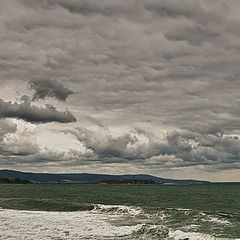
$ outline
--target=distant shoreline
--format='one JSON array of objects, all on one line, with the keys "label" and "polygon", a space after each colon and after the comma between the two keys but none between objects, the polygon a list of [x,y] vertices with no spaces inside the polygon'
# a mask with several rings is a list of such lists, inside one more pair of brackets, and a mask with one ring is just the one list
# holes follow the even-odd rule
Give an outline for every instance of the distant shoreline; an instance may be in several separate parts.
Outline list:
[{"label": "distant shoreline", "polygon": [[[18,179],[25,180],[29,181],[33,183],[39,183],[46,184],[44,183],[64,184],[68,184],[72,183],[74,184],[78,183],[83,184],[81,183],[100,184],[115,184],[113,183],[120,184],[138,184],[136,183],[145,184],[155,184],[153,183],[160,184],[196,184],[209,183],[209,181],[205,181],[189,179],[182,180],[174,179],[163,178],[145,174],[125,174],[121,175],[101,174],[79,173],[67,173],[63,174],[45,173],[41,173],[23,172],[11,170],[0,170],[0,179]],[[7,181],[4,183],[8,183]]]}]

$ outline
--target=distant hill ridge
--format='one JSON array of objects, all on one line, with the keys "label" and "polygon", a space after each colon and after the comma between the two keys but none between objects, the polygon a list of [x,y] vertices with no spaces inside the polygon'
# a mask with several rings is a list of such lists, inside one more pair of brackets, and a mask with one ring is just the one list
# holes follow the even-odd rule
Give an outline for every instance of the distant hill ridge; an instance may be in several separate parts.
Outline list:
[{"label": "distant hill ridge", "polygon": [[23,172],[11,170],[0,170],[0,178],[12,178],[10,177],[16,178],[23,179],[36,182],[59,182],[57,181],[64,182],[64,181],[69,182],[90,183],[102,181],[107,180],[114,180],[119,179],[134,180],[138,179],[139,180],[151,180],[156,182],[157,183],[163,183],[179,184],[210,183],[207,181],[202,181],[189,179],[183,180],[170,179],[157,177],[151,175],[141,174],[132,174],[118,175],[100,174],[78,173],[52,174],[54,173],[41,173]]}]

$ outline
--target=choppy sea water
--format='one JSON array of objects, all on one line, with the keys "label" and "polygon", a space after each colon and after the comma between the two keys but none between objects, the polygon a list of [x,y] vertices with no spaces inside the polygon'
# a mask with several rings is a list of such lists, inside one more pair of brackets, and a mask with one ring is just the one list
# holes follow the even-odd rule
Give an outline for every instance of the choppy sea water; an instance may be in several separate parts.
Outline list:
[{"label": "choppy sea water", "polygon": [[0,239],[59,239],[108,239],[112,240],[123,239],[147,239],[186,240],[209,240],[240,239],[240,210],[239,206],[240,184],[211,184],[206,185],[167,186],[157,185],[82,185],[0,185]]}]

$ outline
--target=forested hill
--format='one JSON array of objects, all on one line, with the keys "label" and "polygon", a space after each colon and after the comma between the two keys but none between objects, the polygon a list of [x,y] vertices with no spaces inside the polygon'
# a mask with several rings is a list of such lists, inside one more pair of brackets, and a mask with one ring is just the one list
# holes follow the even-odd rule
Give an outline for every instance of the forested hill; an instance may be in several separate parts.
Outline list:
[{"label": "forested hill", "polygon": [[98,174],[80,173],[71,173],[61,174],[45,173],[41,173],[23,172],[11,170],[0,170],[0,178],[16,178],[23,179],[35,182],[44,182],[48,183],[53,182],[69,182],[90,183],[102,181],[107,180],[114,180],[118,179],[133,180],[137,179],[140,180],[151,180],[157,183],[161,183],[184,184],[205,183],[209,183],[206,181],[201,181],[189,179],[183,180],[179,180],[162,178],[144,174],[137,174],[131,175],[133,174],[119,175]]}]

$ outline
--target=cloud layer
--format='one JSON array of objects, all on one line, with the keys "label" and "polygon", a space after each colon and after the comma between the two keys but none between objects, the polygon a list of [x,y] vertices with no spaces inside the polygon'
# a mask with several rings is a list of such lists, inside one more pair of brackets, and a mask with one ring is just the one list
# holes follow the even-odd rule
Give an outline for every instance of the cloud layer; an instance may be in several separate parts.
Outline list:
[{"label": "cloud layer", "polygon": [[[69,170],[68,166],[82,167],[87,171],[91,171],[91,166],[95,166],[102,171],[113,172],[129,170],[154,172],[163,169],[170,174],[177,174],[175,168],[184,171],[179,177],[192,176],[190,172],[198,173],[210,178],[212,172],[221,179],[227,171],[239,169],[240,105],[239,87],[240,65],[239,49],[240,45],[239,14],[240,3],[236,0],[202,0],[170,0],[166,1],[156,0],[104,0],[100,2],[96,0],[14,0],[0,2],[0,77],[1,81],[0,92],[2,117],[12,117],[31,122],[46,122],[34,133],[36,139],[47,130],[61,136],[65,131],[66,143],[75,142],[63,153],[51,149],[39,151],[24,158],[19,157],[8,159],[6,155],[1,160],[4,164],[28,161],[29,166],[37,165],[45,169],[52,164],[55,170],[64,169]],[[21,104],[15,99],[24,94],[29,95],[33,94],[34,105],[30,105],[30,99]],[[51,125],[50,121],[71,122],[66,126]],[[229,175],[223,179],[234,179],[240,172],[236,171],[234,176]],[[75,117],[69,112],[58,112],[65,107],[69,108]],[[45,107],[46,103],[55,107]],[[51,138],[48,131],[46,139]]]},{"label": "cloud layer", "polygon": [[85,161],[99,161],[104,164],[109,163],[127,163],[147,166],[153,168],[162,169],[177,168],[193,166],[205,166],[205,170],[211,171],[228,168],[229,169],[239,169],[240,167],[239,159],[240,155],[240,138],[223,134],[217,131],[208,131],[203,133],[201,130],[197,129],[191,131],[186,129],[180,131],[174,131],[163,134],[152,132],[137,128],[131,130],[131,131],[119,136],[115,136],[108,132],[95,134],[95,133],[85,129],[78,128],[73,131],[64,132],[66,133],[73,134],[86,149],[89,154],[90,152],[89,159],[85,156]]}]

